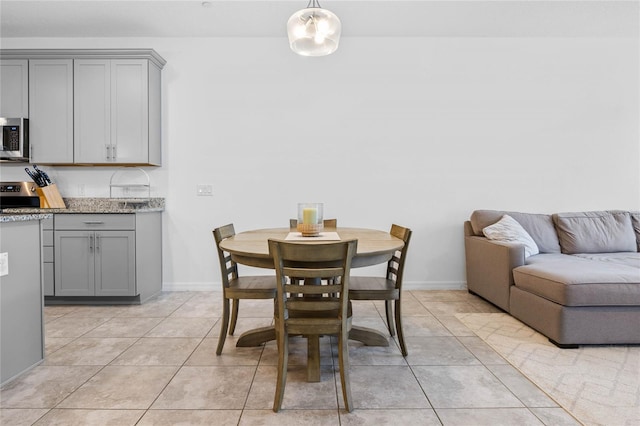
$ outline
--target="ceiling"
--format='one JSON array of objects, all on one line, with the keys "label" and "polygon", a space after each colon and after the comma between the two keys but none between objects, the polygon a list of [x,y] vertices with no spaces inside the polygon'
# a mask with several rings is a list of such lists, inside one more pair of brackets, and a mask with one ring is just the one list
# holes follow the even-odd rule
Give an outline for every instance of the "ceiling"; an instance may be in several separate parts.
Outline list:
[{"label": "ceiling", "polygon": [[[593,0],[583,1],[567,0],[468,0],[328,0],[320,2],[323,7],[331,10],[341,18],[344,36],[367,37],[382,37],[423,36],[427,37],[504,36],[528,37],[571,36],[615,36],[638,37],[639,1]],[[47,37],[286,37],[285,24],[289,16],[297,10],[306,7],[306,0],[210,0],[205,4],[200,0],[149,0],[137,1],[115,0],[74,0],[70,1],[0,0],[0,38]]]}]

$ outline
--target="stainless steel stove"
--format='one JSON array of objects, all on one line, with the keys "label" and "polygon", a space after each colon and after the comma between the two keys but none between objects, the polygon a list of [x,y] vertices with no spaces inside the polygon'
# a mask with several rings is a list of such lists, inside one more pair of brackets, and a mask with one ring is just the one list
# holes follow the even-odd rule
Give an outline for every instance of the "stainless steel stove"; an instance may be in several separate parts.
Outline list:
[{"label": "stainless steel stove", "polygon": [[18,182],[20,181],[6,182],[0,182],[0,209],[15,208],[23,208],[27,207],[32,208],[40,208],[40,201],[36,189],[37,185],[33,182]]}]

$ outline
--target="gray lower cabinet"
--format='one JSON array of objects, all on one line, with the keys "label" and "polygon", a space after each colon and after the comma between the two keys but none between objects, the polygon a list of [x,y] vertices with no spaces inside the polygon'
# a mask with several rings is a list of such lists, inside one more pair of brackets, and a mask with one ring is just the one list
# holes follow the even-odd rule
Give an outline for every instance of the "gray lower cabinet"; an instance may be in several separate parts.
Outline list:
[{"label": "gray lower cabinet", "polygon": [[82,296],[86,297],[125,296],[139,296],[139,300],[143,301],[161,291],[161,213],[146,213],[142,214],[55,214],[54,249],[54,297]]},{"label": "gray lower cabinet", "polygon": [[55,295],[60,296],[135,296],[135,231],[113,231],[105,230],[103,231],[57,231],[55,237],[56,256],[55,261],[56,266]]}]

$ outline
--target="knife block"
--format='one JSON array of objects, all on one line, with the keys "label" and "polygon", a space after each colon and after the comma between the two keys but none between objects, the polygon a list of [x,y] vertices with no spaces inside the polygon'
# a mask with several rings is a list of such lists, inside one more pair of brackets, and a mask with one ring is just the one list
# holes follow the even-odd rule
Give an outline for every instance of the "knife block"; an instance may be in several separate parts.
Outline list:
[{"label": "knife block", "polygon": [[55,184],[53,184],[43,187],[36,188],[40,201],[40,208],[67,208]]}]

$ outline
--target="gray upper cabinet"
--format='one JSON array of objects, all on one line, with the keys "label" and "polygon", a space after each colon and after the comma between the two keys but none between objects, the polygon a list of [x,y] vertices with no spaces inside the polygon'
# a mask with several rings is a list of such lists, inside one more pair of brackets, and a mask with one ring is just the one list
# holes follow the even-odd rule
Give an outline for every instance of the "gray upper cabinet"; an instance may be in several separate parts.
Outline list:
[{"label": "gray upper cabinet", "polygon": [[29,86],[30,126],[31,161],[35,163],[51,163],[70,164],[74,163],[73,150],[74,145],[73,130],[73,59],[41,59],[43,60],[29,60]]},{"label": "gray upper cabinet", "polygon": [[2,59],[0,62],[0,117],[19,118],[29,118],[28,97],[28,61],[21,59]]},{"label": "gray upper cabinet", "polygon": [[76,60],[74,66],[75,75],[74,84],[74,127],[75,141],[74,150],[77,163],[105,163],[111,160],[111,109],[110,105],[111,93],[110,60]]},{"label": "gray upper cabinet", "polygon": [[112,60],[75,60],[74,98],[75,112],[74,120],[75,138],[75,163],[160,164],[159,139],[160,118],[156,106],[151,108],[150,99],[159,99],[160,69],[147,60],[125,59]]},{"label": "gray upper cabinet", "polygon": [[[2,107],[11,105],[12,111],[2,111],[1,116],[30,117],[31,161],[44,164],[79,165],[161,165],[161,70],[166,62],[155,51],[148,49],[16,49],[4,49],[0,51],[2,70]],[[24,112],[13,111],[24,103]],[[19,92],[25,97],[21,102],[16,101]]]}]

